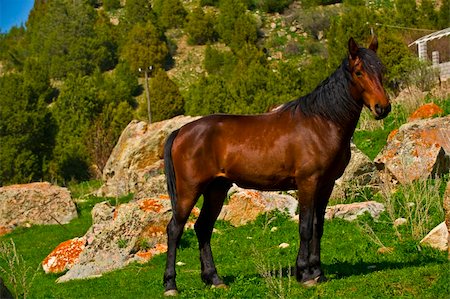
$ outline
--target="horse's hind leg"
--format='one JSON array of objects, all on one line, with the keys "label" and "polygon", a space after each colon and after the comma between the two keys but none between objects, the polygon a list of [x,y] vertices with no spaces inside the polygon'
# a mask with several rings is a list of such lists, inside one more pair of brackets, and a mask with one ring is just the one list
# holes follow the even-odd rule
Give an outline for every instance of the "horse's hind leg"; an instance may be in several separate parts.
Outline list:
[{"label": "horse's hind leg", "polygon": [[176,283],[176,272],[175,268],[176,256],[176,252],[186,223],[192,209],[198,199],[198,195],[191,192],[183,192],[183,190],[179,190],[175,210],[171,219],[167,227],[167,242],[168,246],[166,268],[164,275],[165,296],[173,296],[178,294]]},{"label": "horse's hind leg", "polygon": [[232,184],[222,179],[217,179],[208,185],[205,192],[203,193],[204,197],[204,202],[198,219],[195,224],[195,231],[198,238],[199,244],[201,267],[201,276],[203,281],[208,284],[218,287],[225,286],[221,278],[219,278],[214,262],[210,245],[210,242],[214,224],[222,208],[224,200],[231,185]]}]

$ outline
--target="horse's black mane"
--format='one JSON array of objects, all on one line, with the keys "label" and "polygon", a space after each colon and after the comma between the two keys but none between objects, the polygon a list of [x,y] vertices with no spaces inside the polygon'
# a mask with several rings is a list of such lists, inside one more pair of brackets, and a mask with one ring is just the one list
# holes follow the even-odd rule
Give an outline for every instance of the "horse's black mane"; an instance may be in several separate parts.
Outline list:
[{"label": "horse's black mane", "polygon": [[[351,97],[349,90],[349,86],[352,81],[348,58],[346,58],[333,74],[316,87],[316,89],[309,94],[292,101],[284,104],[281,108],[282,111],[291,110],[294,114],[298,109],[306,116],[319,115],[338,123],[346,123],[348,120],[353,119],[355,114],[359,115],[362,108],[362,101],[356,100]],[[381,74],[385,69],[374,52],[364,48],[360,48],[357,55],[362,59],[364,69],[371,74]]]}]

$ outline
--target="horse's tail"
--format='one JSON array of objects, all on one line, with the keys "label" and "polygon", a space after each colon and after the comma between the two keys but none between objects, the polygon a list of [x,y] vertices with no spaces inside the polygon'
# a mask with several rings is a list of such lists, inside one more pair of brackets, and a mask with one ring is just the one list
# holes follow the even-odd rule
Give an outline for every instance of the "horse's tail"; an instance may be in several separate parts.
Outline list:
[{"label": "horse's tail", "polygon": [[175,173],[172,156],[172,149],[173,143],[179,132],[179,129],[172,132],[168,137],[165,144],[164,149],[164,161],[165,173],[167,184],[167,188],[169,196],[171,201],[172,209],[173,214],[175,215],[175,209],[177,200],[176,189],[176,182]]}]

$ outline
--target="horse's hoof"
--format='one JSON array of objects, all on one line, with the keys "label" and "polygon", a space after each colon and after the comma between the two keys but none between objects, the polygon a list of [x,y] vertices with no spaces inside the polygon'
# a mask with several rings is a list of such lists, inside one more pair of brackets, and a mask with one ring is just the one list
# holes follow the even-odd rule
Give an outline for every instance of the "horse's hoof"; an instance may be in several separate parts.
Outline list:
[{"label": "horse's hoof", "polygon": [[315,278],[307,281],[302,282],[303,285],[308,288],[311,287],[315,286],[319,282],[321,281],[321,276],[319,276]]},{"label": "horse's hoof", "polygon": [[223,283],[220,284],[215,285],[211,285],[211,288],[226,289],[229,287],[225,284]]},{"label": "horse's hoof", "polygon": [[178,291],[175,289],[170,289],[172,290],[168,290],[164,292],[164,296],[178,296]]}]

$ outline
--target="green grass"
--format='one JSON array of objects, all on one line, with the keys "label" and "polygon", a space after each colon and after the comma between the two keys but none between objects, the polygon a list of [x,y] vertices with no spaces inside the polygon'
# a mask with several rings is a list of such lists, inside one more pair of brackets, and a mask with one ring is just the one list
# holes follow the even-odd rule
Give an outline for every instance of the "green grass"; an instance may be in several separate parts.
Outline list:
[{"label": "green grass", "polygon": [[[298,247],[298,225],[279,213],[261,216],[252,224],[235,228],[224,222],[217,222],[216,227],[219,231],[213,235],[212,246],[219,273],[230,287],[226,290],[210,289],[203,284],[200,278],[200,270],[196,237],[192,230],[185,231],[177,259],[186,265],[177,267],[178,275],[177,280],[181,298],[267,298],[277,293],[273,285],[268,284],[268,278],[264,278],[261,268],[273,273],[272,279],[282,291],[283,298],[315,298],[319,297],[332,298],[370,298],[397,297],[446,298],[450,294],[449,265],[446,254],[426,247],[419,247],[417,241],[405,239],[400,243],[385,214],[377,223],[367,216],[354,223],[339,220],[327,221],[325,225],[325,232],[322,242],[322,260],[325,272],[330,280],[315,287],[307,289],[298,284],[293,277],[287,275],[296,258]],[[54,283],[59,275],[47,275],[40,268],[27,298],[160,298],[163,292],[162,279],[165,263],[165,255],[155,257],[147,265],[133,264],[124,269],[105,274],[99,278],[75,281],[60,284]],[[70,238],[83,235],[91,224],[90,211],[94,203],[103,199],[90,197],[80,206],[80,217],[69,224],[61,226],[37,226],[25,229],[19,229],[8,235],[0,238],[0,241],[14,240],[18,252],[30,266],[34,269],[57,244]],[[394,249],[390,254],[377,254],[378,246],[362,227],[361,223],[368,223],[383,244]],[[283,242],[290,244],[289,248],[281,249],[277,246]],[[278,229],[270,232],[275,225]]]}]

